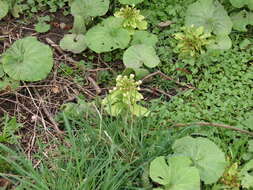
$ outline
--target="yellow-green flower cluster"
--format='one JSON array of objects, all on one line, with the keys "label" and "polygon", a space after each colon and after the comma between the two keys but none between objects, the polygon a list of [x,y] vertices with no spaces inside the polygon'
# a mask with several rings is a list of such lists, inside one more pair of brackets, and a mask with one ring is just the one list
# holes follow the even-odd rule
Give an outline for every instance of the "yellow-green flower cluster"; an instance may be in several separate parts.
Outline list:
[{"label": "yellow-green flower cluster", "polygon": [[183,56],[188,55],[193,56],[191,57],[197,56],[205,52],[206,50],[206,46],[212,43],[213,41],[211,38],[211,34],[204,31],[204,27],[196,27],[192,25],[193,26],[187,27],[183,27],[182,30],[184,32],[174,34],[175,38],[175,39],[179,40],[179,42],[176,48],[176,51]]},{"label": "yellow-green flower cluster", "polygon": [[130,113],[134,115],[139,116],[147,114],[147,109],[139,105],[137,105],[137,102],[144,98],[143,97],[141,93],[139,93],[141,81],[137,81],[137,83],[134,79],[134,75],[132,73],[129,77],[120,75],[116,78],[116,87],[115,87],[111,90],[109,95],[102,101],[102,103],[105,107],[105,109],[110,115],[115,116],[119,115],[120,114]]},{"label": "yellow-green flower cluster", "polygon": [[121,9],[113,15],[116,17],[122,18],[124,19],[123,23],[123,27],[127,29],[132,33],[133,31],[137,29],[142,30],[146,30],[147,28],[147,23],[144,16],[140,14],[140,10],[135,9],[137,8],[126,6],[125,8],[121,8]]}]

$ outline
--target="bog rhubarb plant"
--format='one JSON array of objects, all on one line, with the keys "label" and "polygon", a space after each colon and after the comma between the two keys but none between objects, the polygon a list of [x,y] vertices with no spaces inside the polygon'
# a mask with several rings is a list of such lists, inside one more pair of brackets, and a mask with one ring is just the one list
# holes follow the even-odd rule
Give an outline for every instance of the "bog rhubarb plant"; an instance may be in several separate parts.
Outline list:
[{"label": "bog rhubarb plant", "polygon": [[123,23],[123,27],[127,29],[132,35],[136,29],[141,30],[146,30],[147,28],[147,23],[144,16],[140,14],[140,10],[137,10],[136,8],[129,6],[124,7],[126,8],[121,8],[121,9],[113,15],[116,17],[122,18],[124,19]]},{"label": "bog rhubarb plant", "polygon": [[182,56],[186,56],[190,55],[192,57],[197,56],[204,53],[206,50],[206,46],[210,44],[212,42],[211,38],[211,34],[204,31],[204,27],[196,27],[193,25],[189,27],[183,27],[181,32],[174,35],[175,37],[179,42],[176,48],[176,52],[177,52]]},{"label": "bog rhubarb plant", "polygon": [[148,110],[145,108],[137,104],[137,102],[144,98],[143,97],[141,93],[139,93],[141,81],[137,81],[137,83],[134,79],[134,75],[132,74],[129,76],[131,77],[119,75],[116,79],[116,87],[115,87],[111,90],[109,95],[102,101],[102,105],[104,106],[106,111],[111,115],[114,116],[131,114],[137,116],[144,116],[148,115]]}]

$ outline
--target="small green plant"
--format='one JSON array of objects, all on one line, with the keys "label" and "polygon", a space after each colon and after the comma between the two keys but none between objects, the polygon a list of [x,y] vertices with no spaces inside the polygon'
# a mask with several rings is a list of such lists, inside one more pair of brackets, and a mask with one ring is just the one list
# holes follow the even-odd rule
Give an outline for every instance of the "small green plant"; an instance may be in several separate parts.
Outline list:
[{"label": "small green plant", "polygon": [[50,17],[49,16],[46,16],[42,17],[38,17],[37,21],[38,20],[39,21],[35,24],[35,28],[36,32],[43,33],[47,32],[51,29],[50,28],[51,25],[46,22],[49,22],[50,21]]},{"label": "small green plant", "polygon": [[124,7],[126,8],[121,8],[121,9],[113,15],[116,17],[122,18],[124,19],[122,24],[124,28],[125,28],[131,33],[129,34],[133,34],[136,29],[141,30],[146,30],[147,28],[147,23],[144,16],[140,14],[140,10],[137,10],[136,8],[128,6]]},{"label": "small green plant", "polygon": [[199,27],[196,27],[192,25],[193,26],[187,27],[183,27],[182,30],[183,32],[181,33],[177,33],[174,35],[177,40],[179,41],[177,46],[176,48],[176,52],[180,54],[182,57],[187,56],[195,57],[206,52],[206,46],[212,43],[211,34],[204,31],[204,27],[203,26]]},{"label": "small green plant", "polygon": [[233,24],[231,20],[223,6],[218,1],[210,0],[199,0],[189,6],[186,12],[185,22],[185,26],[189,27],[193,25],[197,27],[204,27],[204,29],[206,33],[210,33],[215,36],[215,43],[210,45],[211,50],[212,49],[218,49],[225,50],[231,48],[232,42],[231,44],[231,40],[228,35],[231,33],[232,28]]},{"label": "small green plant", "polygon": [[213,142],[208,139],[200,137],[196,138],[188,137],[183,137],[183,138],[176,140],[172,148],[175,153],[169,157],[168,162],[168,166],[166,162],[165,157],[159,157],[152,161],[150,165],[150,176],[153,181],[163,186],[163,188],[156,188],[154,189],[175,190],[200,190],[200,180],[207,184],[211,184],[217,182],[222,175],[225,169],[226,163],[224,154]]},{"label": "small green plant", "polygon": [[239,190],[240,185],[241,187],[239,176],[239,168],[238,163],[234,163],[228,168],[227,168],[222,177],[220,181],[220,182],[226,186],[226,187],[235,189],[236,190],[238,189]]},{"label": "small green plant", "polygon": [[0,121],[0,127],[1,131],[0,134],[0,143],[17,144],[20,137],[20,136],[14,134],[21,128],[22,128],[22,124],[18,123],[15,117],[10,118],[8,115],[5,115]]},{"label": "small green plant", "polygon": [[137,102],[144,98],[143,97],[142,94],[138,92],[140,90],[139,86],[142,82],[140,81],[135,82],[133,73],[132,75],[131,73],[130,77],[124,76],[119,75],[116,80],[116,88],[115,86],[113,90],[111,90],[109,95],[102,101],[102,105],[104,106],[106,111],[112,116],[125,115],[129,113],[136,116],[147,116],[149,111],[145,108],[137,104]]},{"label": "small green plant", "polygon": [[74,17],[74,22],[72,32],[72,34],[68,34],[64,36],[62,40],[60,42],[60,46],[63,50],[68,51],[70,51],[74,53],[80,53],[86,49],[89,44],[89,42],[86,43],[86,38],[84,35],[86,32],[86,25],[95,17],[105,15],[109,8],[109,0],[92,0],[94,1],[86,0],[74,0],[71,4],[70,2],[71,9],[71,13]]}]

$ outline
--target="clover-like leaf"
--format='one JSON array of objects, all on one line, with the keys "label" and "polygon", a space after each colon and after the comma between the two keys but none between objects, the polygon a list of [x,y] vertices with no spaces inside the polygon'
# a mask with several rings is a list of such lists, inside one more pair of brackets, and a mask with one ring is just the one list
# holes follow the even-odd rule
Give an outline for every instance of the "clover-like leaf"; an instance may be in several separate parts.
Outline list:
[{"label": "clover-like leaf", "polygon": [[122,4],[135,5],[140,3],[144,1],[145,0],[120,0],[118,1]]},{"label": "clover-like leaf", "polygon": [[252,173],[253,169],[253,160],[249,161],[249,162],[245,164],[240,173],[241,177],[242,182],[241,180],[241,182],[243,187],[249,189],[249,188],[253,188],[253,171]]},{"label": "clover-like leaf", "polygon": [[157,66],[160,62],[159,58],[156,54],[155,50],[152,46],[144,45],[146,44],[143,44],[139,45],[135,45],[130,47],[124,52],[123,59],[124,64],[127,68],[138,69],[142,67],[143,67],[144,64],[146,67],[153,68]]},{"label": "clover-like leaf", "polygon": [[240,31],[247,32],[247,25],[253,25],[253,14],[252,12],[248,12],[244,10],[241,11],[235,14],[231,15],[231,17],[233,24],[233,28],[236,30]]},{"label": "clover-like leaf", "polygon": [[147,45],[152,46],[154,47],[158,41],[158,40],[157,36],[146,31],[137,31],[133,34],[133,38],[131,44],[132,45],[143,44]]},{"label": "clover-like leaf", "polygon": [[89,30],[86,34],[86,41],[87,45],[89,48],[97,53],[107,52],[112,51],[116,49],[122,49],[126,48],[130,41],[130,36],[127,30],[122,28],[121,24],[123,20],[120,18],[110,17],[106,19],[101,23],[96,26],[95,26]]},{"label": "clover-like leaf", "polygon": [[202,180],[207,184],[215,183],[222,175],[225,169],[226,163],[224,154],[213,142],[208,139],[200,137],[195,139],[191,137],[183,137],[175,142],[173,146],[174,153],[177,155],[184,155],[190,157],[193,162],[194,166],[199,170],[201,180]]},{"label": "clover-like leaf", "polygon": [[8,2],[4,0],[0,0],[0,20],[3,18],[8,14],[9,8]]},{"label": "clover-like leaf", "polygon": [[168,159],[168,165],[166,162],[165,157],[161,156],[152,161],[150,165],[150,176],[153,181],[162,185],[167,189],[172,190],[199,190],[200,188],[200,179],[198,171],[196,168],[190,166],[191,162],[192,161],[188,158],[183,156],[178,156],[172,157]]},{"label": "clover-like leaf", "polygon": [[193,26],[191,25],[198,26],[196,27],[202,26],[205,28],[206,32],[212,32],[217,35],[223,35],[228,34],[231,32],[232,28],[232,22],[226,11],[222,5],[216,0],[198,0],[198,1],[190,5],[186,13],[186,18],[185,22],[186,26]]},{"label": "clover-like leaf", "polygon": [[239,8],[240,8],[246,5],[250,8],[249,9],[253,10],[253,1],[251,0],[230,0],[231,3],[234,7]]},{"label": "clover-like leaf", "polygon": [[105,14],[106,14],[107,10],[108,12],[109,6],[109,0],[74,0],[73,4],[72,2],[71,5],[71,14],[75,16],[77,15],[82,16],[85,18],[90,16],[91,17],[101,16]]},{"label": "clover-like leaf", "polygon": [[81,34],[66,34],[60,42],[60,46],[63,50],[68,51],[70,51],[74,53],[80,53],[86,49],[87,47],[85,39],[85,36]]},{"label": "clover-like leaf", "polygon": [[3,68],[5,72],[12,78],[16,80],[31,81],[36,81],[41,80],[47,77],[52,68],[53,64],[53,55],[52,51],[49,46],[44,44],[40,42],[34,37],[25,37],[25,38],[15,41],[13,45],[4,53],[2,60]]}]

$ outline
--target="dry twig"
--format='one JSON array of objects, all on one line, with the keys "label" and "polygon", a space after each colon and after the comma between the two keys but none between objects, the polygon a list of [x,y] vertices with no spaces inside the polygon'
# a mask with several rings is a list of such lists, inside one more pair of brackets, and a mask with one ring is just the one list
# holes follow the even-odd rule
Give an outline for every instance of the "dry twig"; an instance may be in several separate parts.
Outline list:
[{"label": "dry twig", "polygon": [[158,71],[153,73],[152,73],[143,78],[142,81],[146,80],[156,75],[159,75],[165,79],[168,80],[172,81],[181,86],[184,86],[190,89],[194,89],[196,88],[190,85],[184,84],[183,84],[180,82],[166,75],[160,71]]},{"label": "dry twig", "polygon": [[215,123],[203,122],[197,122],[193,123],[185,123],[187,124],[180,123],[173,125],[176,127],[185,127],[194,125],[203,126],[209,126],[213,127],[222,128],[228,129],[239,132],[245,134],[252,136],[253,136],[253,132],[252,132],[242,129],[232,126],[228,125]]}]

